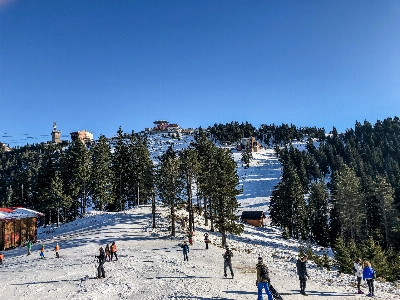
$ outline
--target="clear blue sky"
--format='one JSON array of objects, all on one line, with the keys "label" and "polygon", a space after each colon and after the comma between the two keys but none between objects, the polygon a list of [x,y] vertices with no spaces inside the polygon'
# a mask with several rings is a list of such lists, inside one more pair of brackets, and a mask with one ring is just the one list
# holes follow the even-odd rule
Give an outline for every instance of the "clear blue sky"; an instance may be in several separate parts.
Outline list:
[{"label": "clear blue sky", "polygon": [[298,126],[311,126],[324,127],[328,132],[334,125],[340,132],[353,127],[356,120],[372,122],[400,115],[400,1],[300,1],[244,1],[206,0],[110,1],[0,0],[0,141],[12,146],[49,140],[53,121],[57,121],[58,127],[68,139],[70,132],[85,129],[92,132],[96,138],[101,134],[113,137],[120,125],[125,132],[139,131],[152,126],[155,120],[164,119],[185,127],[198,127],[234,121],[249,122],[254,125],[292,123]]}]

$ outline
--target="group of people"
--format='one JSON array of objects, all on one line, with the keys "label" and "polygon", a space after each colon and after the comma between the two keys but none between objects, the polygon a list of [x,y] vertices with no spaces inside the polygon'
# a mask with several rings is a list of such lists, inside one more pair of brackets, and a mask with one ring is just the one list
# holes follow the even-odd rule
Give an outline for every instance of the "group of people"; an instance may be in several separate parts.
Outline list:
[{"label": "group of people", "polygon": [[[30,239],[27,244],[27,256],[31,255],[33,253],[31,252],[33,243]],[[45,257],[45,253],[44,255],[45,249],[45,248],[44,244],[41,244],[41,246],[39,254],[41,259],[44,259]],[[55,254],[57,258],[60,258],[59,253],[60,247],[58,243],[57,242],[53,250],[54,252],[55,250]]]},{"label": "group of people", "polygon": [[[357,279],[357,294],[365,294],[361,289],[361,282],[362,280],[366,281],[368,286],[369,292],[368,297],[374,297],[374,280],[376,276],[375,271],[372,267],[370,262],[366,261],[362,262],[363,261],[358,257],[354,263],[353,272]],[[297,261],[296,265],[297,269],[297,273],[299,277],[301,294],[303,295],[307,295],[305,291],[307,279],[310,279],[310,275],[309,277],[306,266],[306,262],[308,259],[308,255],[302,255]]]},{"label": "group of people", "polygon": [[372,267],[370,262],[366,261],[362,262],[361,258],[357,258],[355,262],[354,261],[353,272],[357,279],[357,284],[358,294],[364,294],[364,293],[361,289],[360,284],[361,286],[361,280],[365,280],[367,283],[369,291],[369,294],[366,296],[373,297],[374,295],[374,280],[376,276],[375,270]]},{"label": "group of people", "polygon": [[[264,263],[262,257],[258,257],[258,262],[256,266],[257,277],[256,284],[258,288],[258,299],[262,300],[262,294],[264,289],[268,297],[268,300],[273,300],[273,297],[277,298],[281,297],[270,284],[268,268]],[[353,270],[357,278],[357,287],[359,295],[363,293],[360,287],[361,280],[365,280],[368,284],[369,292],[367,296],[374,297],[374,284],[375,272],[371,266],[370,262],[366,261],[363,262],[359,257],[354,264]],[[296,263],[297,274],[300,282],[300,294],[307,296],[306,290],[306,283],[310,278],[307,269],[306,263],[308,259],[308,255],[300,255]],[[234,274],[232,266],[232,260],[233,254],[228,245],[226,247],[224,254],[222,254],[224,261],[224,277],[227,277],[227,269],[229,268],[232,278],[234,278]],[[186,241],[179,246],[183,249],[184,261],[188,261],[189,246]],[[204,241],[207,249],[210,242],[208,233],[204,233]],[[274,297],[271,291],[271,289],[274,293]]]},{"label": "group of people", "polygon": [[100,254],[94,257],[98,259],[97,275],[97,279],[105,278],[105,274],[104,265],[105,262],[110,262],[112,261],[114,256],[115,256],[115,260],[118,261],[117,251],[117,247],[114,241],[112,243],[110,247],[108,243],[105,248],[104,250],[102,246],[99,249]]}]

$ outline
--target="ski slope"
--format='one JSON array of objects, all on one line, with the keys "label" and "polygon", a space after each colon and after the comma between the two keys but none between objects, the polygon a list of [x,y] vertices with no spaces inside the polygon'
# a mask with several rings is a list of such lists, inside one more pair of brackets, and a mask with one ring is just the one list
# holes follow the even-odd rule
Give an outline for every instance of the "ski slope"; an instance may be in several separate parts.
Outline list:
[{"label": "ski slope", "polygon": [[[59,228],[51,227],[39,228],[38,235],[39,243],[32,245],[32,255],[26,256],[26,246],[3,252],[5,256],[4,264],[0,266],[0,299],[163,299],[217,299],[236,300],[256,299],[257,295],[255,266],[259,255],[263,256],[270,269],[272,283],[285,299],[301,299],[305,296],[299,295],[299,282],[294,268],[300,243],[295,240],[281,238],[280,228],[271,227],[257,228],[245,225],[244,233],[240,236],[228,235],[228,242],[234,254],[232,261],[235,274],[234,279],[223,277],[223,264],[221,242],[219,233],[209,232],[211,241],[210,249],[206,250],[203,240],[203,233],[209,230],[201,216],[197,217],[194,244],[190,249],[188,262],[184,262],[182,251],[178,244],[185,240],[185,230],[178,224],[176,237],[169,236],[166,212],[159,206],[157,219],[158,229],[151,229],[151,209],[146,205],[123,212],[111,213],[93,211],[86,216],[70,223],[62,224]],[[281,173],[279,162],[271,149],[265,149],[255,155],[250,168],[244,169],[240,163],[240,153],[232,153],[238,164],[238,172],[244,191],[238,198],[242,209],[268,210],[270,192],[278,182]],[[339,275],[337,271],[320,270],[312,261],[308,265],[311,278],[307,283],[308,299],[360,299],[366,296],[355,294],[354,277],[349,275]],[[100,248],[113,241],[117,243],[119,260],[105,263],[106,279],[95,279],[96,265],[95,256]],[[400,289],[389,283],[375,281],[376,299],[400,299]],[[52,250],[58,241],[60,248],[60,259],[56,258]],[[39,251],[41,242],[45,245],[45,259],[39,259]],[[365,284],[363,290],[367,291]]]}]

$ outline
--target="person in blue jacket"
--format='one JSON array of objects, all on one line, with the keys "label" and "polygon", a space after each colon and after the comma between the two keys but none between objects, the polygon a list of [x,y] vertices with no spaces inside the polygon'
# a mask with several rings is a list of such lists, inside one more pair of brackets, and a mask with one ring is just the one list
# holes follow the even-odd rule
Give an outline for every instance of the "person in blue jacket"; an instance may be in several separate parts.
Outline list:
[{"label": "person in blue jacket", "polygon": [[366,296],[370,297],[373,297],[374,295],[374,284],[375,270],[371,267],[371,263],[369,261],[365,261],[364,264],[363,276],[363,280],[366,280],[369,290],[369,294]]},{"label": "person in blue jacket", "polygon": [[184,261],[188,261],[188,257],[189,247],[186,241],[184,241],[184,244],[179,246],[183,249]]}]

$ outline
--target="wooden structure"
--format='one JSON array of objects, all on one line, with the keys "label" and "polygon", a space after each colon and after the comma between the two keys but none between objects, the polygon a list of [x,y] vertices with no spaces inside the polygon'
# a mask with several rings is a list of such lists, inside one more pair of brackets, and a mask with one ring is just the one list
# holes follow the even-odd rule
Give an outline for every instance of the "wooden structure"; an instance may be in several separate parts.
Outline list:
[{"label": "wooden structure", "polygon": [[266,217],[263,211],[243,211],[241,217],[241,221],[250,225],[258,227],[263,227],[263,221]]},{"label": "wooden structure", "polygon": [[43,214],[39,212],[24,208],[20,207],[13,207],[9,208],[0,208],[0,251],[16,247],[26,243],[29,240],[36,241],[37,227],[37,218],[43,216]]}]

